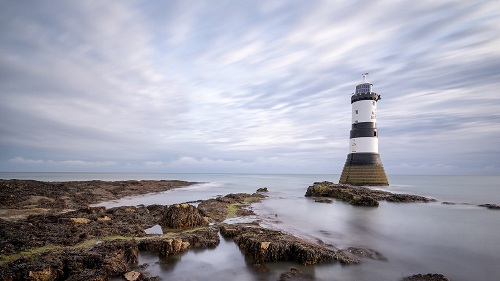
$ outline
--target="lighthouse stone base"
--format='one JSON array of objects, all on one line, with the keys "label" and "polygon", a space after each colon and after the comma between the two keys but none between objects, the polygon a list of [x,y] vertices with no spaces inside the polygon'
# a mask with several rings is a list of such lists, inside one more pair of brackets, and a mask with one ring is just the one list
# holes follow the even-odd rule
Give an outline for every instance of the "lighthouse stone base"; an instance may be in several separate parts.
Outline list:
[{"label": "lighthouse stone base", "polygon": [[347,157],[339,182],[341,184],[347,184],[361,186],[361,185],[382,186],[387,186],[389,185],[386,174],[378,153],[350,153]]}]

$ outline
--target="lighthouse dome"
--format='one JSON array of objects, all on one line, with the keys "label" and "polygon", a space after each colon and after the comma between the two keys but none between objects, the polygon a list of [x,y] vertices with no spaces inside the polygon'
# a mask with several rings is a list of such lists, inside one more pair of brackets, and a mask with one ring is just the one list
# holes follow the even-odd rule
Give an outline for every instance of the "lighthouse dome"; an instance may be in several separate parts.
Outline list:
[{"label": "lighthouse dome", "polygon": [[356,86],[356,90],[355,92],[356,94],[363,93],[371,93],[372,91],[373,84],[366,82],[364,83],[359,84]]}]

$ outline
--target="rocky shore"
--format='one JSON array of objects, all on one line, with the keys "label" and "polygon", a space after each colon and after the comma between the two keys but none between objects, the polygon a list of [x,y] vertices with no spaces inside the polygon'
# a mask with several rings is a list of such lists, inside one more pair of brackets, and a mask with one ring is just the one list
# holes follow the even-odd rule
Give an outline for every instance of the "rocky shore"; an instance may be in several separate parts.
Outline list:
[{"label": "rocky shore", "polygon": [[98,180],[86,181],[52,182],[48,182],[32,180],[0,180],[0,208],[2,217],[11,216],[25,217],[26,215],[44,213],[51,211],[59,212],[66,209],[80,209],[99,202],[114,200],[128,196],[139,195],[161,192],[176,188],[189,186],[197,183],[174,180],[145,180],[137,181],[133,180],[127,181],[102,181]]},{"label": "rocky shore", "polygon": [[[1,208],[10,210],[30,208],[34,206],[47,208],[48,212],[6,219],[4,211],[0,220],[0,280],[107,280],[111,277],[120,276],[125,280],[160,280],[159,276],[150,276],[142,270],[148,265],[139,265],[139,251],[155,252],[160,257],[167,257],[193,249],[215,248],[220,242],[219,234],[232,240],[253,263],[256,270],[264,270],[266,262],[287,261],[307,265],[336,262],[345,265],[359,264],[365,259],[386,260],[382,254],[370,249],[354,248],[339,249],[332,245],[306,240],[281,231],[262,227],[257,217],[252,223],[226,223],[228,218],[254,216],[251,205],[266,198],[267,188],[252,194],[238,193],[198,201],[194,204],[184,203],[171,205],[125,206],[107,209],[103,207],[89,207],[88,203],[98,203],[99,194],[106,194],[105,200],[137,194],[145,194],[147,190],[153,192],[193,184],[188,182],[172,181],[144,181],[106,182],[98,181],[55,183],[11,180],[1,182],[1,197],[7,199],[0,203]],[[310,276],[302,274],[299,270],[293,268],[280,275],[280,280],[315,280]],[[163,234],[148,234],[146,230],[160,224]],[[412,280],[441,280],[437,279],[407,279]],[[11,198],[17,198],[25,202],[19,202]],[[68,211],[69,207],[79,207]]]}]

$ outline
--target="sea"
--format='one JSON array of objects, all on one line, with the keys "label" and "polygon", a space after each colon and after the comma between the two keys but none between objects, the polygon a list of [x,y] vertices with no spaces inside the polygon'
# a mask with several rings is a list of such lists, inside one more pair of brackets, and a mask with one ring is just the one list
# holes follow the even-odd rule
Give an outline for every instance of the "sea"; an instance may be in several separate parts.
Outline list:
[{"label": "sea", "polygon": [[316,175],[282,174],[193,174],[129,173],[0,173],[2,179],[31,179],[44,181],[117,180],[182,180],[200,182],[195,185],[150,195],[129,197],[96,205],[110,207],[129,205],[172,204],[212,198],[230,193],[254,193],[257,188],[268,187],[267,199],[253,205],[253,210],[261,220],[261,225],[287,232],[313,242],[323,243],[339,249],[355,247],[373,250],[383,255],[382,259],[363,258],[359,265],[343,265],[336,263],[304,266],[294,262],[282,262],[266,263],[264,268],[256,268],[231,240],[221,238],[221,244],[214,249],[191,250],[173,257],[161,258],[155,253],[141,253],[139,264],[149,264],[144,271],[151,276],[159,276],[164,280],[278,280],[280,274],[294,267],[318,280],[400,280],[404,277],[416,274],[440,273],[455,281],[464,280],[500,280],[500,211],[477,206],[481,204],[500,204],[500,176],[455,176],[389,175],[390,187],[371,187],[392,192],[420,195],[435,198],[437,202],[425,203],[395,203],[383,202],[377,207],[357,207],[336,200],[332,204],[318,203],[312,199],[304,197],[307,187],[316,182],[327,181],[338,182],[339,174]]}]

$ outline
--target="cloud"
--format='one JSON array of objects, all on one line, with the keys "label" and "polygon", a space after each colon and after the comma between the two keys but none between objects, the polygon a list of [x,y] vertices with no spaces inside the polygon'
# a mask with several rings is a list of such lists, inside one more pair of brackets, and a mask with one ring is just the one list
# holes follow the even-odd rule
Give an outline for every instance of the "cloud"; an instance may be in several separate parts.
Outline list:
[{"label": "cloud", "polygon": [[[200,171],[277,172],[299,171],[339,173],[347,155],[350,124],[349,95],[360,80],[360,73],[368,71],[376,92],[382,95],[378,113],[381,155],[389,173],[428,173],[427,166],[444,173],[461,172],[468,169],[478,171],[486,165],[490,174],[500,163],[494,140],[499,138],[496,92],[500,85],[500,49],[498,10],[493,2],[422,1],[412,4],[375,1],[363,4],[322,1],[257,2],[253,1],[202,3],[187,1],[169,1],[164,3],[88,1],[68,4],[64,0],[47,3],[6,2],[0,12],[0,156],[0,170],[23,169],[30,170],[37,165],[55,169],[69,159],[86,159],[72,164],[100,169]],[[484,151],[492,155],[483,163]]]},{"label": "cloud", "polygon": [[57,161],[53,160],[31,159],[26,159],[20,156],[18,156],[8,160],[10,162],[14,164],[21,165],[27,164],[30,165],[46,165],[64,167],[64,166],[83,167],[91,167],[95,168],[100,167],[114,166],[117,165],[117,162],[111,161],[95,161],[73,160],[61,160]]}]

